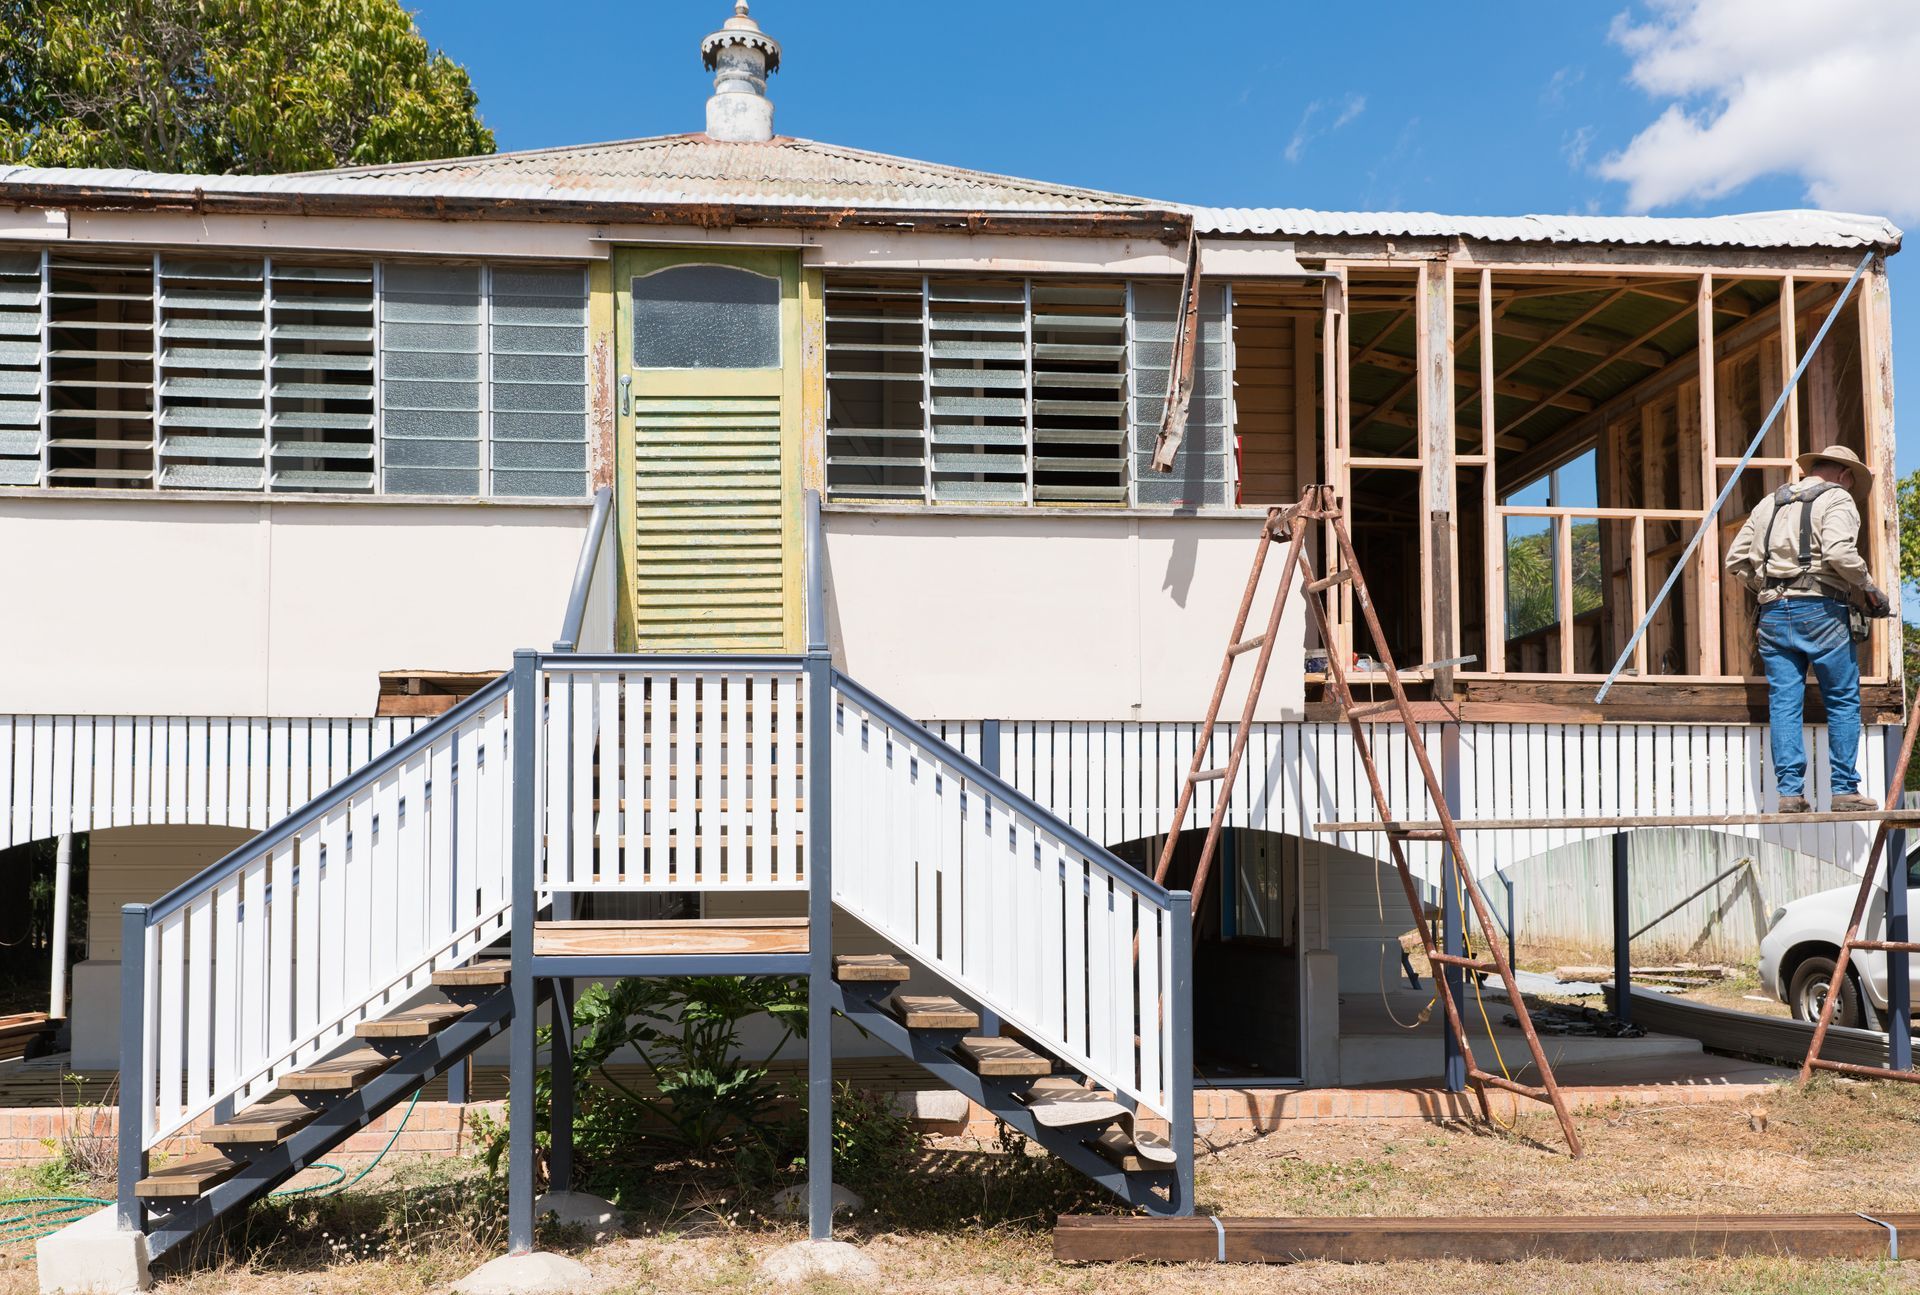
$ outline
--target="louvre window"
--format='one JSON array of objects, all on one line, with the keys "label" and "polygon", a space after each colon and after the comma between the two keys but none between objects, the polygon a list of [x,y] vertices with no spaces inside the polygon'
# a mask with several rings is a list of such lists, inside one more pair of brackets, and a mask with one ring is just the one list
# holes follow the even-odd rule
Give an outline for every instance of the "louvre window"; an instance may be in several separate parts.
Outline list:
[{"label": "louvre window", "polygon": [[586,281],[579,269],[381,263],[0,251],[0,485],[581,498],[588,490],[586,415]]},{"label": "louvre window", "polygon": [[1175,285],[1096,280],[832,275],[826,281],[829,497],[844,500],[1073,505],[1224,504],[1231,498],[1225,291],[1214,288],[1204,302],[1201,351],[1188,440],[1171,478],[1151,474],[1147,467],[1161,418],[1177,301]]}]

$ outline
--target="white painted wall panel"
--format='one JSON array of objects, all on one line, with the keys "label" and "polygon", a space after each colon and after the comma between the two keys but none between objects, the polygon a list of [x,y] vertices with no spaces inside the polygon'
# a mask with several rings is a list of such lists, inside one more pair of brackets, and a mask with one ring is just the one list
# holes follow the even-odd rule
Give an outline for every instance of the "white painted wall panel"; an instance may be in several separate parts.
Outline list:
[{"label": "white painted wall panel", "polygon": [[[829,512],[826,520],[828,615],[837,659],[852,677],[910,714],[1012,719],[1091,720],[1192,719],[1210,694],[1254,553],[1259,524],[1256,516],[1083,516],[873,512]],[[1301,714],[1305,607],[1292,599],[1259,714],[1273,720]],[[1283,550],[1274,550],[1261,600],[1270,604]],[[1240,679],[1251,678],[1251,656],[1240,665]]]},{"label": "white painted wall panel", "polygon": [[151,714],[222,716],[369,716],[380,670],[407,669],[505,670],[515,647],[546,647],[559,628],[588,508],[510,505],[327,504],[261,500],[49,498],[44,495],[0,500],[0,595],[9,627],[0,656],[0,713]]}]

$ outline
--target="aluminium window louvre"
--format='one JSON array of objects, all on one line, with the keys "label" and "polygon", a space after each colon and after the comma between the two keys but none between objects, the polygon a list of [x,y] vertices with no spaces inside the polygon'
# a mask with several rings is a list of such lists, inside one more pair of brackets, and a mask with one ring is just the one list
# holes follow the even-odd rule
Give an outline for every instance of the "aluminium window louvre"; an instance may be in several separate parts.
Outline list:
[{"label": "aluminium window louvre", "polygon": [[269,489],[280,491],[372,492],[376,485],[374,390],[375,324],[374,270],[372,265],[291,264],[274,259],[269,265]]},{"label": "aluminium window louvre", "polygon": [[475,495],[482,493],[485,400],[482,357],[485,353],[484,274],[482,267],[394,263],[383,267],[380,303],[382,470],[385,491],[398,494]]},{"label": "aluminium window louvre", "polygon": [[1193,392],[1186,433],[1170,473],[1155,473],[1151,465],[1165,405],[1175,332],[1178,326],[1179,285],[1171,281],[1133,281],[1129,315],[1132,394],[1134,503],[1146,506],[1198,507],[1227,505],[1233,501],[1234,468],[1230,430],[1233,425],[1230,384],[1232,371],[1230,294],[1225,284],[1203,284]]},{"label": "aluminium window louvre", "polygon": [[926,313],[922,278],[860,278],[833,276],[825,282],[825,358],[827,413],[826,477],[829,495],[838,499],[879,501],[928,498],[926,439]]},{"label": "aluminium window louvre", "polygon": [[933,502],[1027,503],[1029,391],[1026,357],[1028,311],[1025,280],[932,278],[926,281],[928,359],[927,402],[931,492]]},{"label": "aluminium window louvre", "polygon": [[583,268],[495,267],[489,272],[488,315],[489,494],[510,497],[579,497],[589,493],[586,387],[587,368],[588,284]]},{"label": "aluminium window louvre", "polygon": [[1036,503],[1126,503],[1128,498],[1129,376],[1127,357],[1127,287],[1119,282],[1066,283],[1032,280],[1033,498]]},{"label": "aluminium window louvre", "polygon": [[154,479],[155,433],[153,386],[156,347],[154,291],[157,257],[88,257],[50,251],[47,263],[47,294],[43,477],[46,484],[88,487],[151,487]]},{"label": "aluminium window louvre", "polygon": [[45,304],[45,255],[41,251],[0,253],[0,485],[31,486],[40,484],[42,463],[41,425],[45,390],[44,324]]},{"label": "aluminium window louvre", "polygon": [[266,485],[267,436],[267,276],[264,262],[191,260],[162,256],[159,268],[158,485],[163,488],[260,490]]}]

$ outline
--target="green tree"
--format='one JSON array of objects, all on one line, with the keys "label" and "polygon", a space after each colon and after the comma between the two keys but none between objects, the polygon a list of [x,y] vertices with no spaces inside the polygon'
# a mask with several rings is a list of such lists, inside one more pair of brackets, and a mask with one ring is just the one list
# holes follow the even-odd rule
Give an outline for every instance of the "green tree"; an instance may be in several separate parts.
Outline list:
[{"label": "green tree", "polygon": [[494,149],[493,135],[476,116],[477,99],[464,68],[428,46],[399,0],[0,0],[0,160],[44,166],[117,167],[213,174],[283,172],[487,153]]}]

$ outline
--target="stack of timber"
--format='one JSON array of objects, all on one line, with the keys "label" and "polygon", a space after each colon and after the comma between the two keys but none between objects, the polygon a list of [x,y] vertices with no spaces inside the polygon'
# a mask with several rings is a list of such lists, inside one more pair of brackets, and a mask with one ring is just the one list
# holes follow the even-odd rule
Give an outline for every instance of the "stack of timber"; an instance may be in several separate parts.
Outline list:
[{"label": "stack of timber", "polygon": [[[1815,1028],[1812,1022],[1739,1011],[1678,998],[1666,993],[1635,987],[1632,992],[1632,1020],[1649,1031],[1695,1038],[1707,1049],[1739,1056],[1798,1065],[1806,1055]],[[1888,1065],[1888,1037],[1883,1032],[1831,1026],[1821,1052],[1830,1059],[1854,1064],[1880,1066]],[[1609,983],[1603,988],[1610,1008],[1614,1005],[1615,988]]]},{"label": "stack of timber", "polygon": [[[1726,965],[1687,963],[1656,966],[1632,966],[1629,972],[1633,981],[1678,988],[1693,988],[1726,979],[1732,972]],[[1561,984],[1610,982],[1614,969],[1608,966],[1575,966],[1557,967],[1552,974]]]},{"label": "stack of timber", "polygon": [[46,1013],[32,1012],[0,1016],[0,1061],[41,1055],[49,1045],[55,1026]]},{"label": "stack of timber", "polygon": [[1754,1255],[1873,1260],[1896,1257],[1888,1229],[1904,1233],[1920,1227],[1920,1214],[1875,1214],[1871,1220],[1858,1214],[1769,1215],[1502,1217],[1147,1218],[1103,1216],[1061,1216],[1055,1229],[1054,1258],[1064,1262],[1231,1262],[1244,1263],[1436,1261],[1515,1262],[1536,1258],[1625,1262]]}]

